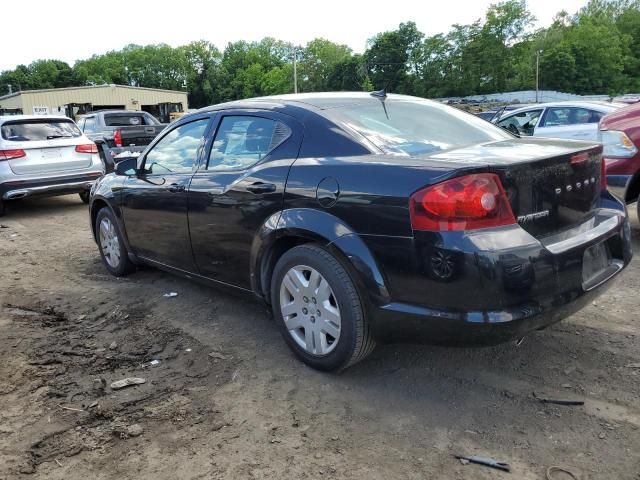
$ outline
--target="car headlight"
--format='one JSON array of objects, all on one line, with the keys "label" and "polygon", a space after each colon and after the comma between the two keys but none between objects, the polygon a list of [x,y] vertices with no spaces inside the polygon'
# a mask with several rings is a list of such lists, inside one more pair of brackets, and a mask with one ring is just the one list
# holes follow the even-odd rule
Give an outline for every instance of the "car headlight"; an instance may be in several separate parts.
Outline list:
[{"label": "car headlight", "polygon": [[621,131],[615,131],[601,130],[599,133],[599,140],[603,145],[603,157],[622,157],[626,158],[633,157],[638,151],[638,149],[625,133]]}]

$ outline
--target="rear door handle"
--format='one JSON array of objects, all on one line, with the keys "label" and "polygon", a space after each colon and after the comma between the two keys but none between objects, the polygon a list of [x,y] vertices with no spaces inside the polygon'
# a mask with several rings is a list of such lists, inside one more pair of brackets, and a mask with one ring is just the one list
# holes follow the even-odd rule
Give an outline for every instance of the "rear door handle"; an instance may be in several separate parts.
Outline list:
[{"label": "rear door handle", "polygon": [[184,192],[185,190],[185,186],[180,184],[175,183],[171,183],[167,188],[168,191],[172,193],[177,193]]},{"label": "rear door handle", "polygon": [[271,193],[276,191],[276,185],[269,183],[256,182],[256,183],[250,185],[246,187],[247,190],[255,194]]}]

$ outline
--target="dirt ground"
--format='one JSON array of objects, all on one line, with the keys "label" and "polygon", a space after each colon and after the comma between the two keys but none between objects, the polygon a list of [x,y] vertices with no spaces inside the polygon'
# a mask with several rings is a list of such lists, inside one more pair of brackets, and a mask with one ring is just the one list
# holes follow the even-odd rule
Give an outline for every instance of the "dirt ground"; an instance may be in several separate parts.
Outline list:
[{"label": "dirt ground", "polygon": [[[548,467],[561,465],[580,479],[640,479],[640,255],[607,293],[583,311],[545,331],[531,334],[520,347],[510,344],[485,350],[399,345],[379,347],[369,359],[338,375],[322,374],[302,365],[288,350],[262,306],[249,298],[214,290],[147,268],[125,279],[112,278],[103,268],[89,229],[87,208],[75,196],[21,202],[0,220],[0,328],[0,479],[317,479],[545,479]],[[511,474],[473,464],[463,465],[453,454],[480,455],[510,463]],[[585,401],[584,406],[563,406],[540,403],[532,394]],[[110,389],[111,382],[128,377],[143,377],[147,383],[118,390]],[[635,250],[640,248],[640,226],[632,212]],[[555,472],[552,480],[572,479],[568,474]],[[178,292],[177,298],[163,298],[166,292]]]}]

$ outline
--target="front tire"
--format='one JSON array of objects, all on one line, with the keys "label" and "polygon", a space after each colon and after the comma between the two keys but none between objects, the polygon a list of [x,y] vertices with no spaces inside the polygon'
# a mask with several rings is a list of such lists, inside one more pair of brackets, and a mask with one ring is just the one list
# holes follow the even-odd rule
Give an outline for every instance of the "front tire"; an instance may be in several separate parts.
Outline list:
[{"label": "front tire", "polygon": [[335,371],[345,369],[368,356],[376,345],[372,333],[364,313],[364,309],[355,285],[348,273],[339,261],[327,251],[316,245],[300,245],[286,252],[278,261],[273,272],[271,286],[271,298],[274,317],[287,344],[302,361],[314,368],[325,371]]},{"label": "front tire", "polygon": [[134,264],[130,261],[126,247],[122,239],[122,235],[114,216],[110,209],[104,207],[97,214],[95,226],[96,237],[100,251],[100,254],[104,265],[111,274],[115,276],[125,276],[135,270]]},{"label": "front tire", "polygon": [[90,200],[90,192],[88,191],[84,191],[79,193],[79,196],[83,203],[88,204]]}]

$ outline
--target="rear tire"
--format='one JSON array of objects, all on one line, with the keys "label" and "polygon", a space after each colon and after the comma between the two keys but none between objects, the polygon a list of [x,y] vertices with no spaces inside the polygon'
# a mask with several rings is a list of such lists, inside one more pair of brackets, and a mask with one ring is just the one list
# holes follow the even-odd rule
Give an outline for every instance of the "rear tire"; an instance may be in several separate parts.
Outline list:
[{"label": "rear tire", "polygon": [[6,213],[6,209],[4,201],[0,199],[0,217],[4,216]]},{"label": "rear tire", "polygon": [[90,193],[89,191],[79,192],[79,196],[83,203],[88,204],[90,200]]},{"label": "rear tire", "polygon": [[130,261],[126,247],[122,239],[122,234],[120,230],[113,214],[109,208],[103,207],[97,214],[95,225],[96,238],[100,252],[101,257],[104,265],[111,274],[115,276],[126,276],[135,270],[135,265]]},{"label": "rear tire", "polygon": [[340,262],[330,253],[317,245],[305,244],[291,249],[280,258],[273,271],[271,286],[271,298],[274,317],[287,344],[301,360],[313,368],[324,371],[338,371],[357,363],[371,353],[376,345],[354,282]]}]

